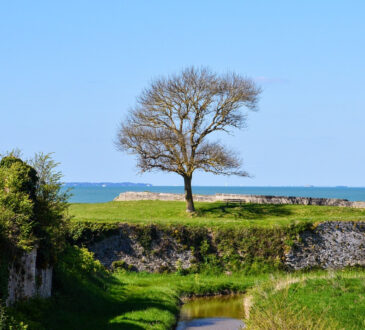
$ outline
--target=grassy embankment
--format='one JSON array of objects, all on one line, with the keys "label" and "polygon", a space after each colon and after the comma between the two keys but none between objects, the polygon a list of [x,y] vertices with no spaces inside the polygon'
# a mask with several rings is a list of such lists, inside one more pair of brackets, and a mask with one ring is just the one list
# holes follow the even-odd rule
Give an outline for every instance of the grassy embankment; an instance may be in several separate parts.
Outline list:
[{"label": "grassy embankment", "polygon": [[176,274],[154,274],[121,272],[107,273],[91,256],[86,250],[77,248],[68,248],[62,257],[55,270],[54,293],[53,297],[47,300],[35,300],[30,303],[19,304],[13,311],[17,319],[22,320],[29,325],[29,329],[126,329],[130,330],[151,329],[171,329],[175,323],[179,310],[181,296],[210,294],[215,293],[242,292],[256,284],[261,279],[267,279],[269,275],[251,276],[236,274],[229,276],[222,275],[194,274],[184,276]]},{"label": "grassy embankment", "polygon": [[292,274],[289,278],[283,273],[277,273],[275,279],[266,274],[255,276],[249,276],[241,274],[224,275],[194,274],[183,276],[176,274],[153,274],[120,272],[108,273],[84,250],[76,248],[69,248],[56,268],[55,289],[54,296],[48,300],[36,300],[31,303],[19,304],[14,312],[17,318],[26,322],[30,329],[127,329],[131,330],[154,329],[171,329],[176,322],[180,303],[180,297],[185,295],[236,292],[244,292],[253,287],[247,295],[252,295],[248,329],[363,329],[365,306],[365,270],[349,270],[330,273],[323,271],[299,274]]},{"label": "grassy embankment", "polygon": [[209,203],[196,203],[196,207],[197,211],[195,215],[190,215],[185,212],[185,203],[172,201],[124,201],[120,202],[115,202],[88,204],[72,204],[69,211],[75,221],[108,222],[124,222],[136,224],[146,224],[151,223],[163,225],[188,225],[210,227],[229,227],[250,226],[269,227],[277,225],[285,226],[294,223],[302,222],[341,221],[352,221],[365,220],[365,209],[360,209],[326,206],[284,205],[244,204],[243,205],[231,204],[227,205],[223,202]]},{"label": "grassy embankment", "polygon": [[249,317],[246,321],[249,329],[267,329],[278,330],[307,329],[365,329],[365,270],[348,270],[327,273],[319,272],[310,273],[300,276],[294,275],[279,277],[253,289],[247,296],[246,301],[247,305],[253,304],[249,312]]}]

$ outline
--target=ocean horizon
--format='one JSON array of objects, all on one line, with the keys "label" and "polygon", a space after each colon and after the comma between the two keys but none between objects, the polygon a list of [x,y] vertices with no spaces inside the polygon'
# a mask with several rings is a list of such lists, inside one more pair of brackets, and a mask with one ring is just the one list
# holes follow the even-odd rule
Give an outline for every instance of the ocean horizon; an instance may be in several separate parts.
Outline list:
[{"label": "ocean horizon", "polygon": [[[365,201],[365,187],[348,187],[344,186],[328,187],[304,186],[193,186],[193,194],[212,195],[219,193],[232,194],[267,195],[280,196],[310,197],[315,198],[331,198],[346,199],[350,201]],[[93,186],[81,186],[75,185],[71,186],[66,184],[63,189],[71,188],[72,195],[68,201],[72,203],[101,203],[111,201],[121,193],[127,191],[144,192],[142,191],[172,193],[184,193],[184,186],[155,186],[151,185],[141,186],[118,186],[116,183],[109,187],[108,184]]]}]

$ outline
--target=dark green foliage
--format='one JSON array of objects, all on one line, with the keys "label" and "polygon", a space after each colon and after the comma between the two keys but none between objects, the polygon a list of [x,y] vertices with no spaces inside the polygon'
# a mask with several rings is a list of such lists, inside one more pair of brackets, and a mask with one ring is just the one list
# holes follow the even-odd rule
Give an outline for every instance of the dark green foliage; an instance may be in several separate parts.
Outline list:
[{"label": "dark green foliage", "polygon": [[1,232],[3,240],[7,242],[8,248],[12,249],[17,248],[28,251],[33,248],[37,241],[34,233],[35,219],[36,187],[37,177],[34,169],[19,159],[11,156],[2,158],[0,165],[0,220]]},{"label": "dark green foliage", "polygon": [[147,252],[151,250],[151,245],[154,240],[158,239],[158,228],[154,225],[147,225],[145,226],[140,226],[136,227],[137,229],[138,240],[139,242]]},{"label": "dark green foliage", "polygon": [[70,244],[83,245],[87,245],[91,243],[99,241],[112,235],[118,233],[119,227],[119,223],[106,223],[84,222],[70,222],[67,227],[67,240]]},{"label": "dark green foliage", "polygon": [[37,260],[38,266],[42,267],[48,264],[52,264],[56,261],[57,255],[64,248],[65,240],[65,230],[68,220],[66,213],[68,206],[69,191],[61,192],[62,183],[61,182],[62,174],[55,170],[59,163],[54,162],[50,154],[44,154],[40,153],[35,155],[31,163],[37,173],[39,179],[36,184],[35,220],[34,233],[38,240],[39,247]]},{"label": "dark green foliage", "polygon": [[0,303],[0,330],[24,330],[28,329],[28,325],[24,322],[19,320],[15,317],[13,315],[9,315],[8,310],[4,305],[3,307]]},{"label": "dark green foliage", "polygon": [[2,250],[21,251],[28,251],[37,246],[38,250],[37,264],[42,267],[55,262],[56,256],[62,249],[64,245],[64,237],[66,221],[65,213],[68,206],[67,201],[69,196],[68,192],[61,193],[61,173],[54,171],[57,164],[52,160],[50,155],[36,154],[30,165],[12,155],[3,157],[0,162],[0,222],[2,238],[4,245]]},{"label": "dark green foliage", "polygon": [[12,179],[8,177],[8,184],[7,188],[11,190],[15,190],[18,192],[22,192],[28,195],[31,200],[35,202],[36,196],[36,187],[38,182],[38,178],[36,170],[32,167],[21,160],[21,159],[14,156],[6,156],[1,159],[0,163],[0,167],[6,169],[13,169],[13,172],[18,171],[17,175]]}]

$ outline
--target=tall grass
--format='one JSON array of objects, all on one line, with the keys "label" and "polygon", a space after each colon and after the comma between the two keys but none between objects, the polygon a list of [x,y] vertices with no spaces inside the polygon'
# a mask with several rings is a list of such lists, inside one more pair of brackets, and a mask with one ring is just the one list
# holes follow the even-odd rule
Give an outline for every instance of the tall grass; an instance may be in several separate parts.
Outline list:
[{"label": "tall grass", "polygon": [[317,329],[365,329],[365,273],[362,269],[357,271],[346,271],[330,272],[326,274],[316,273],[310,273],[300,276],[287,276],[279,279],[273,279],[265,285],[253,289],[247,299],[246,324],[248,329],[270,329],[274,330]]}]

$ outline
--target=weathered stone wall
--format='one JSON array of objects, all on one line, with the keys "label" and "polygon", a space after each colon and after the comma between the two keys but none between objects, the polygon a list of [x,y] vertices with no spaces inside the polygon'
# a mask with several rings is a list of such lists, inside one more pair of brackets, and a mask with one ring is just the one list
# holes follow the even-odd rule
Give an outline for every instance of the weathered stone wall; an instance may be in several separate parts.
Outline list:
[{"label": "weathered stone wall", "polygon": [[52,284],[52,268],[40,269],[36,268],[37,249],[34,249],[28,253],[24,253],[21,257],[13,261],[9,266],[8,289],[8,296],[6,301],[6,305],[10,305],[17,301],[38,296],[45,298],[51,296]]},{"label": "weathered stone wall", "polygon": [[183,248],[181,244],[171,237],[168,236],[166,232],[158,230],[154,233],[155,237],[152,239],[148,249],[142,245],[141,239],[138,238],[136,230],[132,226],[125,225],[119,229],[119,233],[89,246],[89,250],[93,252],[98,260],[106,267],[111,268],[114,261],[124,261],[124,268],[137,271],[158,272],[166,270],[173,271],[178,268],[185,269],[190,268],[193,256],[191,251]]},{"label": "weathered stone wall", "polygon": [[[348,207],[365,208],[365,202],[354,202],[343,199],[316,198],[306,197],[265,196],[257,195],[224,194],[223,194],[217,194],[213,195],[194,195],[194,201],[209,202],[224,201],[228,199],[239,199],[246,203],[271,204],[290,204],[313,205],[335,206]],[[114,201],[123,201],[146,200],[154,200],[177,201],[184,201],[184,194],[161,193],[147,192],[124,192],[114,199]]]},{"label": "weathered stone wall", "polygon": [[[190,246],[173,237],[165,230],[156,227],[153,235],[149,237],[148,249],[143,242],[144,238],[138,235],[136,227],[124,223],[118,233],[103,240],[89,245],[89,250],[95,253],[95,257],[104,265],[110,269],[114,261],[119,261],[123,268],[137,271],[158,272],[166,270],[173,271],[180,269],[187,269],[197,261],[191,250]],[[302,232],[298,241],[285,256],[283,260],[283,265],[290,269],[300,269],[317,267],[322,268],[340,268],[357,265],[365,266],[365,222],[325,222],[318,225],[314,230]],[[195,244],[199,247],[206,240],[210,245],[210,251],[215,251],[216,256],[219,260],[224,254],[214,240],[214,232],[207,231],[205,235],[199,237]],[[242,256],[241,263],[245,262],[245,251],[235,251]],[[185,235],[192,236],[187,227]],[[265,238],[270,241],[270,235]],[[278,257],[281,251],[276,251]]]},{"label": "weathered stone wall", "polygon": [[301,269],[317,267],[324,268],[342,268],[348,266],[354,266],[356,265],[365,266],[365,222],[325,222],[318,225],[314,231],[306,231],[301,234],[301,241],[296,244],[286,256],[286,263],[289,267],[297,270]]}]

